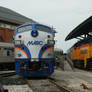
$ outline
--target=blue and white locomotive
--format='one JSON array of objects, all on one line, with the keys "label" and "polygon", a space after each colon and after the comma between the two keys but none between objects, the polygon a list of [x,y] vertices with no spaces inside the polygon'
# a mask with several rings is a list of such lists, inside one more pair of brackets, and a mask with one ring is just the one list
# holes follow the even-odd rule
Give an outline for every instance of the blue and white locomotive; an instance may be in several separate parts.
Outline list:
[{"label": "blue and white locomotive", "polygon": [[20,26],[15,29],[15,69],[18,75],[22,75],[26,77],[27,76],[28,78],[28,76],[32,77],[34,76],[39,77],[43,77],[51,75],[54,71],[54,46],[55,42],[54,39],[55,33],[53,29],[53,28],[50,27],[42,24],[34,23],[30,23],[28,24],[24,24]]}]

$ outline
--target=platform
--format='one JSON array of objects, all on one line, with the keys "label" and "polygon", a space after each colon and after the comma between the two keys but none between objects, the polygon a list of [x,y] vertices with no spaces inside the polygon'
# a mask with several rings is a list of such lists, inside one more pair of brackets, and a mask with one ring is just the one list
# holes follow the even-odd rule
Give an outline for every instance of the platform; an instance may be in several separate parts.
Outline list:
[{"label": "platform", "polygon": [[[52,76],[52,77],[56,82],[58,85],[63,85],[63,86],[68,88],[73,92],[92,92],[92,73],[90,72],[84,71],[84,70],[72,72],[73,71],[65,71],[55,70],[55,72]],[[88,89],[84,89],[82,85],[82,83],[87,86]]]}]

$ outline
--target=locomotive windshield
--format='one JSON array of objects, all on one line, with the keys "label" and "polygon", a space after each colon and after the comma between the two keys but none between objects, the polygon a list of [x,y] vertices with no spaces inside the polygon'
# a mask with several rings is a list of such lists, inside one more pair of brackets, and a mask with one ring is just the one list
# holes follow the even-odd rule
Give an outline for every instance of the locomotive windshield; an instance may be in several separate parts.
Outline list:
[{"label": "locomotive windshield", "polygon": [[22,32],[28,30],[32,30],[32,25],[29,25],[25,26],[18,28],[18,32]]},{"label": "locomotive windshield", "polygon": [[46,32],[50,32],[50,28],[44,26],[38,25],[36,25],[36,29],[39,30]]}]

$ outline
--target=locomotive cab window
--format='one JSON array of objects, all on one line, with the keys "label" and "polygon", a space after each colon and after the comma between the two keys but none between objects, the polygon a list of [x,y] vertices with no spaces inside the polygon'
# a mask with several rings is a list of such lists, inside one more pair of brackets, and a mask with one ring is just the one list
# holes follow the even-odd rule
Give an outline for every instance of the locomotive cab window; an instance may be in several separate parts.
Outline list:
[{"label": "locomotive cab window", "polygon": [[19,28],[18,27],[18,32],[29,31],[27,30],[32,30],[32,25],[26,25],[28,26],[23,26]]},{"label": "locomotive cab window", "polygon": [[46,32],[50,32],[50,28],[44,26],[38,25],[36,25],[36,29],[39,30]]}]

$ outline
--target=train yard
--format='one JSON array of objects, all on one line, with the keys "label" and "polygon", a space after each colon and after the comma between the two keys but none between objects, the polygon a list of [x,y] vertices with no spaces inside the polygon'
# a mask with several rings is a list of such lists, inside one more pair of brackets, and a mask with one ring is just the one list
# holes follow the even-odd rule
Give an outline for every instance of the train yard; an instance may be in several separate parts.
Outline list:
[{"label": "train yard", "polygon": [[[75,43],[70,46],[66,52],[62,50],[64,45],[63,44],[61,40],[63,35],[64,31],[61,32],[62,29],[60,27],[60,32],[55,28],[52,26],[44,24],[40,24],[40,23],[29,18],[25,17],[18,13],[6,8],[2,7],[0,7],[0,57],[0,92],[92,92],[92,16],[87,19],[80,24],[68,34],[63,40],[67,41],[73,39],[77,39]],[[62,34],[57,35],[56,36],[57,31]],[[57,40],[61,43],[57,44],[56,45]],[[65,50],[67,46],[71,44],[69,44],[65,46]],[[60,38],[58,39],[59,35],[60,35]],[[70,22],[69,25],[71,24]]]},{"label": "train yard", "polygon": [[[91,44],[92,35],[91,31],[87,31],[91,29],[90,25],[92,21],[92,17],[91,17],[82,23],[85,25],[80,25],[76,28],[67,36],[65,40],[69,40],[71,39],[80,37],[78,42],[68,50],[68,52],[64,54],[62,50],[58,49],[57,48],[55,52],[55,39],[54,39],[56,31],[55,32],[54,28],[43,24],[36,23],[32,23],[24,24],[19,26],[15,29],[15,33],[14,44],[12,43],[6,43],[0,42],[0,92],[92,92],[92,71],[87,72],[87,69],[92,69],[91,57],[92,55],[92,42]],[[85,70],[76,69],[75,67],[80,68]],[[15,71],[11,71],[9,70],[14,70],[15,67]],[[88,27],[90,29],[86,30]],[[82,28],[84,31],[81,31]],[[78,33],[76,36],[77,31]],[[83,28],[85,27],[85,30]]]}]

